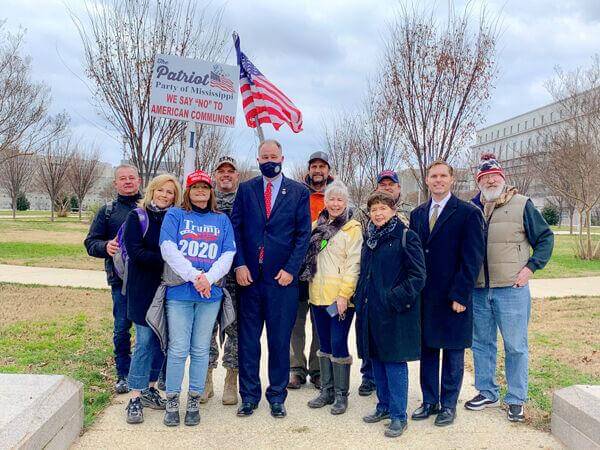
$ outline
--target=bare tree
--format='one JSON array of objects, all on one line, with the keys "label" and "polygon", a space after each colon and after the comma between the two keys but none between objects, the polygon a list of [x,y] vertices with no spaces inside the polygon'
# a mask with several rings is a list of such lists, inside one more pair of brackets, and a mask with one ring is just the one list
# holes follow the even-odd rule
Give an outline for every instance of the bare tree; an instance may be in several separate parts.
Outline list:
[{"label": "bare tree", "polygon": [[0,184],[7,193],[11,201],[11,206],[13,218],[16,218],[17,203],[17,199],[20,194],[26,193],[31,180],[31,174],[33,167],[32,155],[15,148],[12,150],[6,149],[4,153],[5,157],[4,162],[1,166],[0,175]]},{"label": "bare tree", "polygon": [[93,85],[92,92],[100,112],[126,141],[131,161],[138,169],[145,184],[157,173],[167,151],[184,131],[185,122],[151,117],[149,108],[151,76],[155,55],[164,54],[215,61],[224,59],[224,47],[227,37],[221,26],[221,12],[210,15],[208,7],[198,11],[194,0],[101,0],[94,2],[86,0],[87,24],[71,12],[83,43],[87,74]]},{"label": "bare tree", "polygon": [[375,187],[375,177],[372,173],[377,169],[373,164],[372,153],[368,144],[364,118],[357,113],[340,112],[342,113],[332,114],[323,120],[323,146],[329,157],[333,175],[348,187],[352,203],[357,206],[361,206]]},{"label": "bare tree", "polygon": [[573,202],[586,228],[586,238],[583,237],[583,226],[579,230],[579,238],[578,255],[583,259],[600,259],[600,243],[592,246],[591,229],[591,213],[600,202],[600,179],[597,175],[597,171],[600,166],[600,56],[594,55],[591,66],[567,72],[557,68],[556,77],[547,83],[546,87],[556,101],[565,120],[561,126],[549,131],[546,151],[539,154],[536,164],[545,183],[555,192]]},{"label": "bare tree", "polygon": [[[222,127],[200,124],[196,124],[195,128],[197,137],[195,145],[196,156],[195,159],[195,167],[206,171],[212,173],[220,157],[231,152],[231,138],[228,130]],[[180,137],[170,145],[165,154],[162,167],[165,171],[173,174],[181,180],[183,173],[184,161],[187,142],[183,132]]]},{"label": "bare tree", "polygon": [[66,115],[62,114],[53,118],[47,113],[51,100],[50,91],[48,87],[42,83],[34,82],[31,78],[31,58],[22,55],[23,30],[16,33],[11,33],[5,29],[5,22],[0,20],[0,164],[12,157],[21,157],[23,153],[34,152],[41,146],[63,132],[69,122]]},{"label": "bare tree", "polygon": [[72,157],[66,174],[67,180],[71,190],[77,198],[79,215],[79,220],[82,220],[82,214],[83,202],[86,196],[97,182],[102,174],[101,169],[98,150],[90,147],[86,148],[83,145],[79,144],[74,146],[74,152]]},{"label": "bare tree", "polygon": [[429,195],[425,180],[427,166],[436,159],[451,160],[460,151],[483,118],[482,114],[496,73],[496,50],[497,28],[484,8],[480,13],[478,22],[474,22],[471,17],[472,2],[468,2],[463,14],[457,14],[449,1],[449,15],[445,25],[440,25],[435,16],[437,5],[433,4],[426,9],[416,2],[402,3],[396,18],[390,25],[380,70],[383,96],[397,126],[403,143],[409,150],[407,161],[409,167],[414,167],[415,175],[425,199]]},{"label": "bare tree", "polygon": [[54,216],[55,209],[62,210],[66,207],[65,198],[70,198],[67,194],[68,180],[67,176],[74,152],[73,144],[69,136],[64,138],[54,141],[46,145],[39,154],[37,168],[37,172],[39,183],[39,187],[47,193],[51,202],[51,221],[54,221]]},{"label": "bare tree", "polygon": [[213,172],[220,157],[231,152],[231,139],[227,129],[223,127],[208,125],[197,125],[198,135],[196,151],[196,160],[195,167],[211,173]]},{"label": "bare tree", "polygon": [[532,171],[531,168],[535,161],[535,153],[527,153],[515,158],[511,159],[509,163],[504,168],[508,183],[512,186],[516,187],[519,193],[526,196],[532,184],[536,182],[535,175]]}]

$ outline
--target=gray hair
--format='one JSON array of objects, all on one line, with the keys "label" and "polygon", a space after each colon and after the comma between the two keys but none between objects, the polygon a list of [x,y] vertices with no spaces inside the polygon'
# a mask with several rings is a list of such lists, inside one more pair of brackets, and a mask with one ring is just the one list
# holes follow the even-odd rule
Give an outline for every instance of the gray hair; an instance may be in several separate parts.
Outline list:
[{"label": "gray hair", "polygon": [[277,146],[281,153],[282,149],[282,146],[277,140],[273,139],[267,139],[260,143],[258,147],[258,152],[259,154],[261,149],[264,145],[269,144],[273,144]]},{"label": "gray hair", "polygon": [[114,171],[114,178],[116,181],[118,171],[122,169],[129,169],[134,170],[137,176],[139,177],[139,172],[138,168],[130,164],[122,164],[118,166],[117,166]]},{"label": "gray hair", "polygon": [[350,196],[348,189],[342,181],[338,180],[334,180],[332,183],[327,186],[324,192],[324,197],[326,201],[332,197],[336,195],[342,197],[348,204]]}]

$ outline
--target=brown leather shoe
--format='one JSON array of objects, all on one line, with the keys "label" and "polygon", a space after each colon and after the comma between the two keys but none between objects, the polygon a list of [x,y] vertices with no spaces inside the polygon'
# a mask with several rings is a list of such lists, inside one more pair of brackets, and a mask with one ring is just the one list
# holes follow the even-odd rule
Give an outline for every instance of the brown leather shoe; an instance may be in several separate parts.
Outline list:
[{"label": "brown leather shoe", "polygon": [[304,379],[299,375],[295,373],[291,373],[290,375],[289,382],[287,387],[290,389],[300,389],[302,385],[306,383],[306,380]]}]

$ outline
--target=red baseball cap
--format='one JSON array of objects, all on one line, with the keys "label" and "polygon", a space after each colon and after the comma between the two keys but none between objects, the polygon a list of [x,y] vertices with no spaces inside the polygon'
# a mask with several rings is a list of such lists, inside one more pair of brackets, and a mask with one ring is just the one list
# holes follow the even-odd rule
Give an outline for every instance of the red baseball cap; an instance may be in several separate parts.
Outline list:
[{"label": "red baseball cap", "polygon": [[208,184],[212,189],[213,185],[212,180],[210,176],[205,172],[201,170],[198,170],[188,175],[186,182],[186,189],[190,188],[193,185],[200,182],[204,182]]}]

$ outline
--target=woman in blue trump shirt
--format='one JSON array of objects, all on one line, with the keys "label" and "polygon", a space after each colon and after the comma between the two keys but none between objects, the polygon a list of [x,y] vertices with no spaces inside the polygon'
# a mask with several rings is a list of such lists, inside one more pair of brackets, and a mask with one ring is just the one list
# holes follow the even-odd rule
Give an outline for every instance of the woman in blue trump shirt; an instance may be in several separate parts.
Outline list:
[{"label": "woman in blue trump shirt", "polygon": [[190,355],[189,386],[185,419],[185,425],[196,425],[200,422],[199,401],[204,389],[208,363],[211,334],[219,311],[223,292],[215,283],[229,272],[235,253],[235,243],[233,230],[228,216],[217,211],[215,194],[211,177],[199,169],[188,176],[181,208],[171,208],[166,215],[161,229],[160,246],[163,259],[187,283],[167,288],[166,307],[169,335],[166,380],[167,403],[164,423],[168,426],[179,426],[179,397],[187,356]]}]

